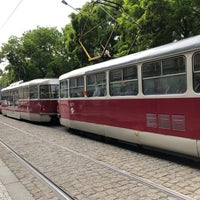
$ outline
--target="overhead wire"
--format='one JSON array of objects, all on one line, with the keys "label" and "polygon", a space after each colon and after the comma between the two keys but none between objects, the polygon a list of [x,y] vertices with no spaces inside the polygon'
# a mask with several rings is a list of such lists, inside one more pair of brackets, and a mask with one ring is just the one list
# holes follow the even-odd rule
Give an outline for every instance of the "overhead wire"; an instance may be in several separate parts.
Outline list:
[{"label": "overhead wire", "polygon": [[95,29],[100,25],[102,25],[108,20],[106,19],[102,21],[98,24],[96,25],[86,32],[85,30],[88,23],[89,19],[92,15],[94,8],[95,4],[96,4],[100,1],[96,0],[98,1],[93,1],[92,6],[90,12],[91,13],[87,15],[87,18],[82,28],[81,34],[79,40],[79,42],[80,44],[87,56],[89,61],[93,61],[98,59],[107,58],[111,58],[111,56],[108,50],[107,49],[108,45],[115,30],[117,26],[116,19],[111,15],[107,9],[100,5],[99,6],[112,20],[113,21],[115,22],[115,26],[112,29],[111,33],[108,38],[105,45],[103,45],[100,41],[100,46],[103,50],[102,51],[99,55],[93,57],[92,58],[82,42],[83,37],[87,35],[87,34]]},{"label": "overhead wire", "polygon": [[14,14],[20,5],[23,1],[24,0],[20,0],[18,4],[16,6],[11,13],[7,18],[3,24],[2,25],[0,29],[0,31],[4,28],[9,21],[10,19]]},{"label": "overhead wire", "polygon": [[[127,52],[127,56],[130,53],[133,46],[135,44],[140,32],[141,32],[142,27],[127,13],[122,5],[109,0],[93,0],[93,3],[96,4],[102,5],[104,6],[108,6],[113,8],[124,14],[124,15],[136,25],[137,29],[138,29],[136,34]],[[103,8],[105,12],[110,15],[110,13],[108,13],[101,5],[102,10]]]},{"label": "overhead wire", "polygon": [[82,28],[80,38],[84,35],[85,35],[84,31],[85,31],[87,23],[88,23],[89,19],[92,14],[94,10],[94,5],[93,3],[89,11],[90,14],[88,15],[83,27]]}]

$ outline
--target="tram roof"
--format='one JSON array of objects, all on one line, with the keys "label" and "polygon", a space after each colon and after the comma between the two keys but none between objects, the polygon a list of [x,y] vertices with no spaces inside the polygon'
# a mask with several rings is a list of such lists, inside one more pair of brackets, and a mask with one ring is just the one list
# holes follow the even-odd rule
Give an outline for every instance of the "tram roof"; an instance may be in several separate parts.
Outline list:
[{"label": "tram roof", "polygon": [[122,65],[123,63],[123,66],[131,64],[135,64],[141,62],[150,60],[158,58],[164,56],[169,55],[190,51],[196,49],[200,49],[200,35],[199,35],[184,39],[174,42],[160,46],[146,50],[132,54],[125,56],[113,59],[100,63],[85,67],[74,70],[64,74],[59,77],[60,80],[68,78],[82,75],[86,74],[114,68]]},{"label": "tram roof", "polygon": [[59,82],[57,78],[46,78],[42,79],[36,79],[26,82],[23,83],[23,85],[37,85],[52,84],[58,84]]},{"label": "tram roof", "polygon": [[46,78],[42,79],[36,79],[29,81],[25,82],[21,81],[16,82],[11,84],[7,87],[2,89],[2,91],[8,90],[10,89],[14,89],[19,87],[23,87],[33,85],[38,85],[53,84],[58,84],[59,82],[60,81],[56,78]]}]

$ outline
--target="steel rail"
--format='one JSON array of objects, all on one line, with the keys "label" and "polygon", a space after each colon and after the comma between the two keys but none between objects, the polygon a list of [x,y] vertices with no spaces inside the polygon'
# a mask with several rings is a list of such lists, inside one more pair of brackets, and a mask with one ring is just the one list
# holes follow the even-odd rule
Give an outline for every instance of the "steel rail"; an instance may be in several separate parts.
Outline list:
[{"label": "steel rail", "polygon": [[47,185],[63,200],[74,200],[74,199],[71,195],[67,193],[57,185],[53,182],[46,176],[40,171],[36,168],[30,163],[19,155],[19,154],[8,145],[0,139],[0,144],[3,146],[10,152],[27,168],[32,172]]}]

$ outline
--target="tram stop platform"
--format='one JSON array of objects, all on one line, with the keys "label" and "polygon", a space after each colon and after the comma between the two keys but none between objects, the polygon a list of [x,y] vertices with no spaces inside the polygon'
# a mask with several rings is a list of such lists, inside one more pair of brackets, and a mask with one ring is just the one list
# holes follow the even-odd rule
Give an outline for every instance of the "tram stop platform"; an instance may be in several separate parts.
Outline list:
[{"label": "tram stop platform", "polygon": [[11,171],[0,158],[0,200],[34,200],[30,193],[28,192],[24,186]]}]

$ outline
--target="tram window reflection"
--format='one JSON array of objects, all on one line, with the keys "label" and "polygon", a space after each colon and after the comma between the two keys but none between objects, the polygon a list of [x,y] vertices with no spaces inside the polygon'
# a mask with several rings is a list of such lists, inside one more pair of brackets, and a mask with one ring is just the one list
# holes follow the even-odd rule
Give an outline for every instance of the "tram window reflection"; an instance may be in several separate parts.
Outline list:
[{"label": "tram window reflection", "polygon": [[110,82],[110,95],[113,96],[124,96],[137,95],[138,93],[138,89],[137,70],[137,66],[128,66],[130,67],[125,67],[120,69],[112,70],[111,70],[109,74]]},{"label": "tram window reflection", "polygon": [[23,99],[29,99],[29,88],[28,87],[24,87],[23,90]]},{"label": "tram window reflection", "polygon": [[58,84],[54,84],[50,85],[40,85],[40,99],[54,99],[58,98]]},{"label": "tram window reflection", "polygon": [[[187,88],[186,73],[186,65],[185,58],[182,56],[178,57],[175,57],[154,62],[150,63],[144,63],[142,66],[143,93],[146,95],[170,94],[174,94],[183,93],[185,92]],[[158,71],[158,66],[160,66],[160,68]],[[146,69],[150,67],[148,70]],[[155,71],[156,69],[157,73]]]},{"label": "tram window reflection", "polygon": [[67,80],[63,80],[65,81],[60,82],[60,97],[63,98],[68,98],[68,84]]},{"label": "tram window reflection", "polygon": [[85,97],[84,96],[84,80],[83,76],[79,76],[81,77],[71,78],[69,81],[69,87],[70,97],[75,98]]},{"label": "tram window reflection", "polygon": [[106,95],[106,76],[105,72],[99,72],[101,73],[87,75],[86,79],[86,83],[87,97],[101,97]]},{"label": "tram window reflection", "polygon": [[38,97],[38,86],[36,85],[34,86],[30,86],[29,91],[30,94],[28,95],[30,95],[30,99],[37,99]]}]

